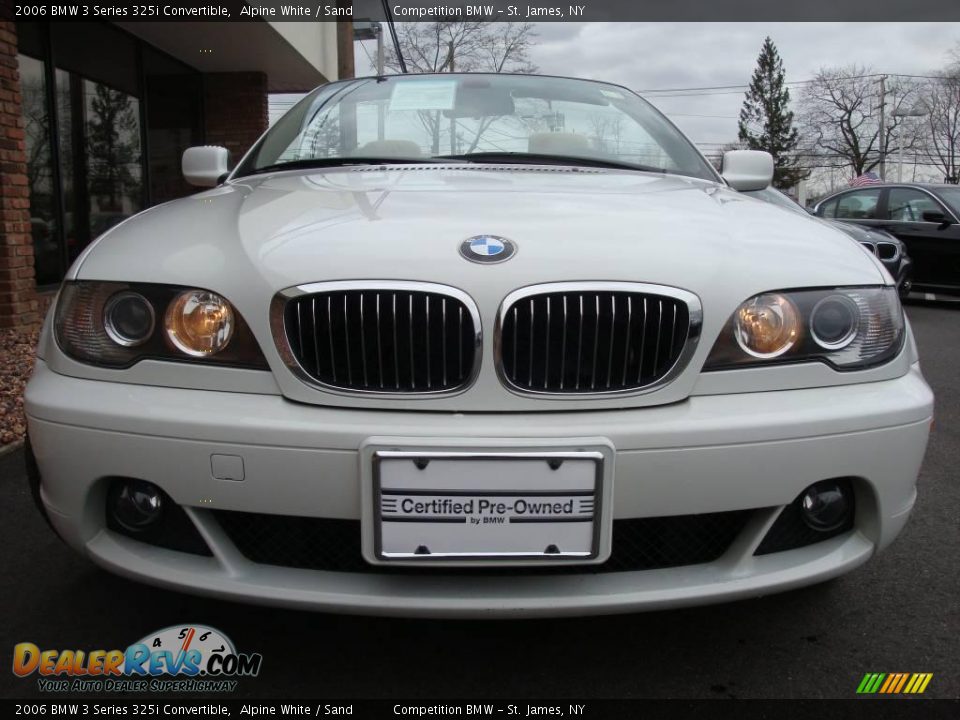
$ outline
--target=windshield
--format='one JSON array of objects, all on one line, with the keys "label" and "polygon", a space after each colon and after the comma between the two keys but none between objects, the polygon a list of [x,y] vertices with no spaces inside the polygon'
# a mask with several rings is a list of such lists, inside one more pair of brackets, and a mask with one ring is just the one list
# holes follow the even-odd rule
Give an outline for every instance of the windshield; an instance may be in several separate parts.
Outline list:
[{"label": "windshield", "polygon": [[303,99],[266,134],[236,172],[237,176],[288,168],[360,163],[365,161],[428,162],[451,158],[471,162],[559,162],[604,165],[679,174],[716,181],[716,174],[688,140],[648,103],[624,88],[591,81],[501,74],[456,75],[449,74],[371,78],[323,86]]},{"label": "windshield", "polygon": [[938,188],[937,192],[941,199],[948,204],[952,211],[960,218],[960,187],[948,187],[946,188]]}]

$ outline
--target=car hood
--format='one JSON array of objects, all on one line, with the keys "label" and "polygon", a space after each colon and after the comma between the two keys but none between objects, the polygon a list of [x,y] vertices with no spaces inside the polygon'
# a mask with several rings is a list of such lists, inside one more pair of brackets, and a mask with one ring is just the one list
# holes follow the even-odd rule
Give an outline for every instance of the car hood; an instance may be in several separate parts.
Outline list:
[{"label": "car hood", "polygon": [[[674,286],[698,294],[704,307],[703,341],[690,365],[699,367],[724,322],[740,302],[755,293],[784,288],[877,284],[888,282],[878,264],[846,235],[819,222],[743,196],[713,182],[662,174],[571,167],[457,165],[359,166],[318,171],[291,171],[236,179],[218,188],[150,209],[120,224],[98,240],[74,267],[72,278],[169,283],[202,287],[221,292],[239,309],[264,346],[272,345],[268,324],[269,299],[280,289],[311,282],[348,279],[426,281],[454,286],[470,294],[479,306],[484,333],[491,333],[499,303],[511,291],[528,285],[559,281],[632,281]],[[480,265],[459,255],[461,241],[478,234],[502,235],[517,244],[517,254],[505,263]]]},{"label": "car hood", "polygon": [[[740,294],[801,284],[819,285],[879,282],[881,278],[859,250],[842,235],[817,222],[750,199],[712,183],[668,175],[573,168],[469,165],[414,167],[354,167],[315,172],[289,172],[243,178],[216,189],[154,208],[130,219],[103,236],[79,266],[78,275],[169,282],[217,282],[252,271],[275,290],[309,281],[364,278],[409,279],[470,285],[478,281],[512,288],[519,279],[526,283],[589,279],[657,282],[696,291],[711,285],[735,285]],[[480,267],[467,262],[457,253],[461,241],[478,233],[508,237],[519,247],[516,257],[501,267]]]}]

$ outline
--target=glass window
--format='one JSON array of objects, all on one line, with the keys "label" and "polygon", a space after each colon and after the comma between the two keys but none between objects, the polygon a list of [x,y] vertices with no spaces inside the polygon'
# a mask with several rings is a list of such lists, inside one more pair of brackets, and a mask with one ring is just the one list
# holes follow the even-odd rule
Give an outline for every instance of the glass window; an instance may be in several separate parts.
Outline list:
[{"label": "glass window", "polygon": [[156,204],[188,195],[197,190],[184,181],[181,171],[181,156],[187,148],[202,143],[201,112],[201,76],[195,71],[145,46],[143,53],[146,106],[148,110],[146,117],[147,145],[149,150],[149,176],[150,202]]},{"label": "glass window", "polygon": [[21,111],[24,123],[24,142],[27,161],[27,171],[30,199],[30,224],[33,243],[36,279],[38,286],[58,282],[62,276],[62,260],[57,230],[58,206],[50,147],[50,121],[46,92],[46,67],[43,61],[21,54],[18,58],[22,101]]},{"label": "glass window", "polygon": [[845,194],[824,206],[822,215],[826,217],[840,219],[876,219],[876,212],[881,190],[877,189],[870,189]]},{"label": "glass window", "polygon": [[405,76],[336,84],[312,93],[274,125],[237,175],[241,175],[287,163],[309,164],[314,161],[347,158],[370,159],[395,158],[399,161],[448,156],[470,161],[471,157],[508,155],[502,160],[524,162],[524,156],[552,156],[560,160],[578,158],[710,179],[716,178],[709,165],[682,134],[642,99],[624,88],[590,81],[500,74],[481,75]]},{"label": "glass window", "polygon": [[82,170],[75,162],[76,155],[74,141],[73,106],[74,84],[79,85],[79,79],[75,84],[69,73],[60,69],[55,69],[55,90],[58,136],[57,141],[61,191],[63,195],[62,205],[65,209],[63,217],[63,238],[67,248],[67,257],[71,262],[86,244],[86,240],[78,238],[77,228],[78,216],[76,209],[77,202],[76,187],[76,174]]},{"label": "glass window", "polygon": [[83,86],[85,105],[85,149],[89,198],[90,239],[93,239],[142,208],[142,179],[139,105],[135,97],[101,84],[85,80]]},{"label": "glass window", "polygon": [[960,187],[952,187],[944,188],[942,187],[937,189],[938,195],[944,200],[957,216],[960,216]]},{"label": "glass window", "polygon": [[[143,208],[148,197],[159,203],[194,191],[181,180],[180,161],[183,150],[202,141],[202,91],[200,74],[107,23],[17,23],[24,131],[37,285],[59,283],[67,267],[94,238]],[[142,137],[145,129],[150,141],[150,193],[146,193]],[[151,110],[146,121],[141,116],[141,97],[145,97]],[[147,83],[140,84],[140,66]],[[51,57],[56,60],[51,72]]]},{"label": "glass window", "polygon": [[902,222],[923,222],[923,212],[929,212],[943,213],[943,209],[936,201],[927,194],[921,191],[909,188],[892,188],[888,196],[887,219]]},{"label": "glass window", "polygon": [[87,78],[102,82],[132,95],[139,94],[136,41],[133,37],[108,23],[57,21],[50,24],[55,64],[59,67]]}]

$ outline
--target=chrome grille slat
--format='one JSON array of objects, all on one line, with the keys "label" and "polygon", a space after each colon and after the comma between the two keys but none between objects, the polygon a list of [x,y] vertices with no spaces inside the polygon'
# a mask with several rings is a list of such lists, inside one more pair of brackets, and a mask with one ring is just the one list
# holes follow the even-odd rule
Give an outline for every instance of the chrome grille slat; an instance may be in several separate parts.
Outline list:
[{"label": "chrome grille slat", "polygon": [[360,306],[359,310],[360,320],[360,327],[359,332],[361,344],[362,374],[364,387],[369,387],[367,367],[366,334],[364,320],[364,295],[360,294]]},{"label": "chrome grille slat", "polygon": [[642,377],[645,357],[646,331],[645,327],[648,316],[648,298],[644,297],[643,300],[643,319],[641,323],[641,331],[640,329],[641,341],[637,377],[637,384],[640,384]]},{"label": "chrome grille slat", "polygon": [[315,284],[318,291],[298,294],[285,299],[281,315],[290,364],[303,380],[337,391],[383,394],[433,394],[457,391],[472,381],[479,362],[479,314],[469,297],[456,289],[422,283],[384,282],[383,286],[341,282]]},{"label": "chrome grille slat", "polygon": [[551,300],[549,296],[546,299],[546,337],[545,346],[547,350],[545,357],[544,384],[543,386],[545,390],[549,382],[549,362],[551,353],[550,350],[550,338],[551,316]]},{"label": "chrome grille slat", "polygon": [[[313,337],[314,355],[316,372],[320,373],[320,365],[319,336],[319,332],[313,332]],[[317,327],[316,300],[314,296],[311,300],[312,321],[315,328]]]},{"label": "chrome grille slat", "polygon": [[624,341],[623,375],[621,382],[622,385],[626,385],[630,348],[630,344],[629,340],[632,327],[632,296],[627,296],[627,306],[628,318]]},{"label": "chrome grille slat", "polygon": [[507,298],[500,312],[497,356],[501,378],[512,390],[533,394],[603,394],[634,391],[659,383],[677,366],[684,352],[695,344],[699,332],[700,308],[698,300],[689,293],[667,288],[661,293],[629,289],[634,287],[661,288],[632,283],[558,283],[518,291]]},{"label": "chrome grille slat", "polygon": [[377,349],[378,361],[379,385],[381,389],[384,388],[383,357],[382,354],[381,328],[380,313],[380,293],[377,293],[375,297],[376,326],[377,334]]},{"label": "chrome grille slat", "polygon": [[567,351],[566,345],[567,331],[567,298],[565,294],[563,298],[563,321],[561,347],[561,363],[560,380],[559,384],[560,390],[564,390],[564,380],[566,363],[565,363]]},{"label": "chrome grille slat", "polygon": [[427,383],[427,390],[432,389],[430,338],[431,333],[430,314],[430,297],[428,295],[424,297],[426,324],[425,330],[426,346],[427,351],[425,357],[426,361]]},{"label": "chrome grille slat", "polygon": [[397,315],[397,305],[396,301],[397,295],[394,291],[392,294],[392,312],[394,320],[392,324],[393,338],[393,349],[395,389],[399,391],[400,387],[399,352],[399,347],[397,331],[397,325],[400,324],[396,321]]},{"label": "chrome grille slat", "polygon": [[606,388],[609,389],[611,385],[612,372],[613,368],[613,357],[616,317],[616,296],[611,295],[611,306],[609,348],[608,354],[607,375]]},{"label": "chrome grille slat", "polygon": [[334,348],[333,332],[332,309],[332,298],[329,294],[327,297],[327,323],[330,355],[331,361],[331,374],[333,382],[337,383],[336,362]]},{"label": "chrome grille slat", "polygon": [[580,390],[580,382],[582,366],[582,345],[584,320],[584,311],[583,296],[582,293],[579,297],[579,307],[580,311],[579,316],[578,334],[577,357],[576,389]]},{"label": "chrome grille slat", "polygon": [[533,367],[535,344],[534,332],[535,312],[535,302],[533,298],[530,299],[530,330],[528,346],[529,344],[529,384],[533,385]]}]

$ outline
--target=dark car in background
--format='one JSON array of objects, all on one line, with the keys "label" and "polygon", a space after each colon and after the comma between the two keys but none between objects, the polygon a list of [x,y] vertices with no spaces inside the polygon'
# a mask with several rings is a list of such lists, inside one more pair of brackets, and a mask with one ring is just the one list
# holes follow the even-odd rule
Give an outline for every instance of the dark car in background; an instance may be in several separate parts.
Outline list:
[{"label": "dark car in background", "polygon": [[[823,220],[858,242],[867,250],[878,257],[895,280],[901,297],[906,297],[912,289],[912,261],[903,243],[897,238],[884,230],[869,228],[847,221],[825,219]],[[808,214],[807,210],[783,193],[771,187],[760,190],[744,192],[743,194],[801,214]]]},{"label": "dark car in background", "polygon": [[873,230],[880,230],[888,232],[903,242],[914,264],[913,279],[915,289],[930,292],[960,294],[960,192],[960,185],[910,183],[906,184],[878,184],[844,190],[821,200],[814,208],[815,215],[825,219],[849,222]]}]

